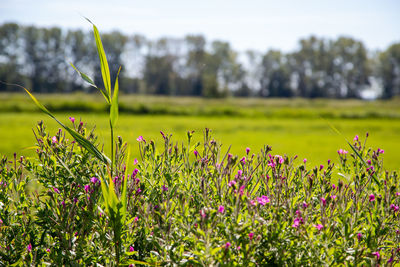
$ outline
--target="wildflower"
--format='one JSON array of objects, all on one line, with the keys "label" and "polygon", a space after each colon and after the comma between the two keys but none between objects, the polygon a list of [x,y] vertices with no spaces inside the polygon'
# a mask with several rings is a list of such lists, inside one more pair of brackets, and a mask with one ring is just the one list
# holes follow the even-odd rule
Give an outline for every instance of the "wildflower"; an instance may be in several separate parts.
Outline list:
[{"label": "wildflower", "polygon": [[137,174],[139,171],[137,168],[135,168],[132,173],[132,176],[130,177],[135,178]]},{"label": "wildflower", "polygon": [[392,263],[394,259],[393,260],[393,256],[391,256],[387,263],[388,264]]},{"label": "wildflower", "polygon": [[344,155],[348,153],[349,152],[343,149],[340,149],[336,152],[340,155]]},{"label": "wildflower", "polygon": [[326,199],[322,197],[323,198],[320,198],[321,201],[323,206],[325,207],[326,205]]},{"label": "wildflower", "polygon": [[279,159],[278,160],[279,164],[283,164],[284,162],[284,160],[282,156],[278,155],[274,156]]},{"label": "wildflower", "polygon": [[303,223],[303,219],[300,217],[298,217],[294,219],[294,223],[293,223],[292,227],[296,228],[301,224],[299,223]]},{"label": "wildflower", "polygon": [[85,192],[88,193],[90,189],[90,185],[85,185],[84,188]]},{"label": "wildflower", "polygon": [[32,246],[30,242],[27,247],[27,251],[30,252],[31,252],[32,248]]},{"label": "wildflower", "polygon": [[69,119],[73,124],[75,122],[75,118],[73,117],[69,117]]},{"label": "wildflower", "polygon": [[306,165],[307,160],[305,157],[303,160],[304,165],[305,163]]},{"label": "wildflower", "polygon": [[370,194],[369,197],[369,201],[371,202],[375,201],[375,197],[374,194]]},{"label": "wildflower", "polygon": [[133,246],[130,246],[129,248],[129,252],[131,252],[135,251]]},{"label": "wildflower", "polygon": [[48,253],[50,253],[51,250],[49,249],[51,248],[47,248],[46,251]]},{"label": "wildflower", "polygon": [[263,195],[262,197],[257,197],[257,200],[259,204],[263,206],[270,202],[270,198],[269,200],[268,196]]},{"label": "wildflower", "polygon": [[232,187],[236,185],[236,181],[233,180],[228,183],[228,187]]},{"label": "wildflower", "polygon": [[391,203],[390,208],[395,212],[399,211],[399,206],[392,204]]},{"label": "wildflower", "polygon": [[250,240],[252,240],[254,236],[254,233],[250,232],[252,233],[248,233],[250,234],[248,235]]},{"label": "wildflower", "polygon": [[356,135],[353,140],[355,141],[359,141],[359,137],[360,136]]},{"label": "wildflower", "polygon": [[323,225],[322,224],[318,224],[313,226],[318,229],[320,231],[323,227]]},{"label": "wildflower", "polygon": [[250,148],[247,147],[246,150],[246,154],[248,155],[250,151]]},{"label": "wildflower", "polygon": [[196,157],[198,156],[198,152],[199,151],[195,150],[193,152]]},{"label": "wildflower", "polygon": [[384,152],[385,151],[379,148],[377,150],[378,155],[379,154],[383,154]]},{"label": "wildflower", "polygon": [[242,196],[244,192],[245,186],[244,184],[243,186],[241,186],[239,190],[239,194]]},{"label": "wildflower", "polygon": [[139,136],[136,140],[139,142],[145,141],[144,140],[143,136]]},{"label": "wildflower", "polygon": [[331,196],[332,200],[335,200],[337,196],[335,195],[333,195]]},{"label": "wildflower", "polygon": [[167,188],[164,184],[162,187],[163,192],[169,191],[168,190],[168,186]]},{"label": "wildflower", "polygon": [[257,204],[258,203],[254,200],[251,200],[250,203],[252,206],[256,206]]},{"label": "wildflower", "polygon": [[161,136],[162,134],[163,139],[166,139],[166,137],[164,133],[162,132],[164,131],[160,131]]},{"label": "wildflower", "polygon": [[362,238],[362,234],[360,233],[358,233],[357,236],[358,241],[360,241]]},{"label": "wildflower", "polygon": [[234,156],[230,153],[229,152],[227,157],[228,161]]},{"label": "wildflower", "polygon": [[134,218],[134,222],[136,222],[140,219],[137,217],[136,217]]},{"label": "wildflower", "polygon": [[240,250],[241,248],[241,246],[239,246],[238,245],[237,250]]},{"label": "wildflower", "polygon": [[55,136],[52,137],[52,141],[53,145],[55,143],[57,143],[57,137]]},{"label": "wildflower", "polygon": [[237,177],[240,178],[242,176],[243,172],[242,170],[238,170],[238,173]]},{"label": "wildflower", "polygon": [[332,189],[335,190],[336,188],[335,184],[332,184]]},{"label": "wildflower", "polygon": [[137,158],[135,158],[133,163],[134,165],[138,164],[138,162]]},{"label": "wildflower", "polygon": [[321,171],[324,167],[324,165],[320,165],[319,171],[320,170]]},{"label": "wildflower", "polygon": [[380,258],[380,254],[378,250],[377,252],[373,252],[372,255],[376,256],[377,260],[381,259]]},{"label": "wildflower", "polygon": [[202,210],[204,209],[200,210],[200,214],[203,219],[206,217],[206,213]]},{"label": "wildflower", "polygon": [[0,225],[4,224],[3,223],[3,222],[0,218]]},{"label": "wildflower", "polygon": [[371,160],[367,160],[368,165],[372,165],[372,164]]},{"label": "wildflower", "polygon": [[136,191],[136,194],[140,194],[142,191],[139,187]]},{"label": "wildflower", "polygon": [[302,203],[302,206],[305,210],[308,206],[308,205],[305,201]]},{"label": "wildflower", "polygon": [[396,196],[400,196],[400,192],[396,192]]},{"label": "wildflower", "polygon": [[219,214],[220,213],[224,213],[224,211],[225,209],[223,205],[220,205],[218,209]]},{"label": "wildflower", "polygon": [[60,192],[58,188],[57,187],[53,187],[53,189],[55,193],[60,194]]},{"label": "wildflower", "polygon": [[94,184],[98,184],[96,183],[100,184],[100,180],[96,177],[92,177],[91,180],[91,182]]},{"label": "wildflower", "polygon": [[247,158],[243,157],[242,158],[240,161],[242,165],[245,165],[246,163],[246,159]]},{"label": "wildflower", "polygon": [[228,248],[232,245],[231,244],[230,242],[226,242],[225,247],[225,249],[230,249]]}]

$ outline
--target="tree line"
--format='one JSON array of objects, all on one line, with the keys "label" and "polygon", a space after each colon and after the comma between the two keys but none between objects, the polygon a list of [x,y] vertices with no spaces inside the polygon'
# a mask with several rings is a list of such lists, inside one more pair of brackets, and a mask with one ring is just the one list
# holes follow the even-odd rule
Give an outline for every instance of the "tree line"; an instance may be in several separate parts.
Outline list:
[{"label": "tree line", "polygon": [[[312,36],[300,40],[297,50],[287,53],[277,50],[270,50],[265,53],[250,50],[242,53],[235,51],[228,42],[217,40],[208,42],[203,35],[188,35],[182,38],[163,38],[151,40],[142,35],[126,35],[116,31],[102,34],[102,39],[109,63],[111,73],[116,73],[118,68],[122,66],[120,77],[120,91],[127,93],[214,97],[238,96],[267,97],[294,97],[361,98],[366,91],[373,91],[381,98],[389,98],[400,94],[400,43],[393,44],[384,51],[369,51],[361,41],[348,37],[329,39]],[[7,23],[0,26],[0,80],[10,83],[21,83],[35,92],[52,93],[65,93],[77,91],[90,92],[94,89],[82,82],[69,64],[70,61],[81,70],[93,78],[96,84],[102,85],[101,74],[94,39],[91,32],[80,30],[63,30],[57,27],[45,28]],[[16,89],[0,83],[0,91],[12,91]]]}]

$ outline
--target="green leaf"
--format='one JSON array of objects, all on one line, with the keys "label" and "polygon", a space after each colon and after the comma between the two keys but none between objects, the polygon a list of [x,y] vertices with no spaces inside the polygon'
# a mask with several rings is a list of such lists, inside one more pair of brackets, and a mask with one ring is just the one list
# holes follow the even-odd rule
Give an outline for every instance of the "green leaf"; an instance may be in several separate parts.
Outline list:
[{"label": "green leaf", "polygon": [[118,119],[119,112],[118,111],[118,100],[119,88],[118,79],[121,68],[122,67],[120,67],[117,74],[115,83],[113,95],[110,110],[110,122],[112,127],[114,128]]},{"label": "green leaf", "polygon": [[87,82],[92,86],[96,88],[101,92],[108,103],[110,103],[110,97],[108,93],[103,89],[96,86],[92,79],[82,72],[77,69],[71,62],[70,64],[79,75]]},{"label": "green leaf", "polygon": [[62,123],[44,106],[24,87],[20,86],[21,87],[28,93],[31,98],[40,109],[46,114],[52,118],[68,132],[79,144],[105,164],[109,164],[110,160],[103,154],[88,140],[72,129]]},{"label": "green leaf", "polygon": [[90,20],[86,18],[93,26],[95,41],[96,41],[96,45],[100,61],[102,77],[103,78],[104,86],[109,95],[111,96],[111,84],[110,73],[108,63],[104,49],[102,43],[99,32],[97,28]]}]

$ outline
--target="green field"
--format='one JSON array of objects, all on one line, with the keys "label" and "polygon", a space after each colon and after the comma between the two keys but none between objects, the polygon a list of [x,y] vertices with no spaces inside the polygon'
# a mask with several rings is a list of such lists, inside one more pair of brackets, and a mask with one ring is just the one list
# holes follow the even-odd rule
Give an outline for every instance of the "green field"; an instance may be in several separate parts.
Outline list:
[{"label": "green field", "polygon": [[[369,102],[350,100],[311,100],[298,99],[290,100],[274,99],[270,100],[248,99],[209,100],[190,98],[176,98],[133,96],[121,96],[121,112],[116,133],[121,136],[131,145],[134,156],[138,157],[136,137],[143,135],[146,140],[153,139],[160,147],[162,140],[160,130],[172,134],[175,141],[186,142],[186,131],[195,130],[195,136],[199,141],[205,127],[212,129],[214,138],[222,144],[225,151],[232,144],[231,153],[243,154],[246,147],[250,147],[253,152],[260,150],[263,145],[271,145],[274,154],[298,155],[300,159],[307,158],[311,164],[325,164],[328,159],[336,160],[338,148],[350,149],[346,143],[345,138],[351,141],[356,134],[363,138],[367,131],[370,135],[367,145],[385,150],[384,164],[387,169],[400,169],[400,100]],[[35,140],[32,131],[38,121],[43,120],[47,126],[51,135],[59,128],[53,120],[37,111],[27,95],[20,94],[12,95],[1,94],[0,99],[0,153],[11,157],[14,151],[19,155],[32,156]],[[96,126],[96,132],[99,136],[99,143],[106,143],[105,150],[109,151],[108,119],[105,106],[101,105],[101,96],[85,95],[43,95],[38,98],[55,112],[61,121],[69,124],[68,117],[73,116],[77,119],[81,119],[91,127]],[[329,123],[335,126],[344,136],[339,135],[330,128]]]}]

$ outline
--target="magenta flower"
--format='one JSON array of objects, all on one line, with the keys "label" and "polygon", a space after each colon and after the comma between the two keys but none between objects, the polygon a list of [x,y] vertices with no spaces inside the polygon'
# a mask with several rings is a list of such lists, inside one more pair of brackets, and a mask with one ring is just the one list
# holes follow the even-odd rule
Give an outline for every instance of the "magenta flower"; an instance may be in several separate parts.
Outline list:
[{"label": "magenta flower", "polygon": [[144,140],[143,136],[139,136],[136,140],[139,142],[145,141]]},{"label": "magenta flower", "polygon": [[137,217],[136,217],[134,218],[134,222],[136,222],[140,219]]},{"label": "magenta flower", "polygon": [[399,206],[392,204],[391,203],[390,208],[395,212],[399,211]]},{"label": "magenta flower", "polygon": [[137,158],[135,158],[133,163],[134,165],[138,164],[138,162]]},{"label": "magenta flower", "polygon": [[320,165],[319,171],[320,170],[321,171],[324,167],[324,165]]},{"label": "magenta flower", "polygon": [[335,200],[337,196],[335,195],[333,195],[331,196],[332,200]]},{"label": "magenta flower", "polygon": [[377,150],[378,154],[383,154],[384,152],[385,151],[379,148]]},{"label": "magenta flower", "polygon": [[326,199],[322,197],[323,198],[320,198],[321,201],[324,207],[326,206]]},{"label": "magenta flower", "polygon": [[30,252],[31,252],[32,248],[32,246],[30,242],[27,247],[27,251]]},{"label": "magenta flower", "polygon": [[242,170],[238,170],[238,172],[237,177],[240,178],[242,176],[243,172]]},{"label": "magenta flower", "polygon": [[85,192],[88,193],[90,189],[90,185],[85,185],[84,188]]},{"label": "magenta flower", "polygon": [[234,180],[233,180],[228,183],[228,187],[232,187],[236,185],[236,181]]},{"label": "magenta flower", "polygon": [[168,186],[167,188],[164,184],[162,187],[163,192],[169,191],[168,190]]},{"label": "magenta flower", "polygon": [[203,219],[206,217],[206,213],[202,210],[200,210],[200,214]]},{"label": "magenta flower", "polygon": [[356,135],[353,140],[356,141],[360,140],[359,139],[359,136],[357,135]]},{"label": "magenta flower", "polygon": [[359,242],[362,238],[362,233],[358,233],[357,236]]},{"label": "magenta flower", "polygon": [[254,200],[251,200],[250,203],[252,206],[256,206],[257,204],[258,203]]},{"label": "magenta flower", "polygon": [[69,117],[69,119],[73,124],[75,122],[75,118],[73,117]]},{"label": "magenta flower", "polygon": [[380,254],[378,250],[377,252],[373,252],[372,255],[376,256],[377,260],[381,259],[380,258]]},{"label": "magenta flower", "polygon": [[226,242],[225,247],[225,249],[230,249],[228,248],[232,245],[231,244],[230,242]]},{"label": "magenta flower", "polygon": [[60,192],[58,188],[57,187],[53,187],[53,189],[55,193],[60,194]]},{"label": "magenta flower", "polygon": [[242,158],[240,161],[242,165],[245,165],[246,163],[246,159],[247,158],[243,157]]},{"label": "magenta flower", "polygon": [[220,213],[224,213],[224,211],[225,209],[223,205],[220,205],[218,209],[219,214]]},{"label": "magenta flower", "polygon": [[268,197],[268,196],[263,195],[262,197],[257,197],[257,200],[260,205],[264,206],[271,201],[270,200]]},{"label": "magenta flower", "polygon": [[349,152],[343,149],[340,149],[336,152],[340,155],[344,155],[348,153]]},{"label": "magenta flower", "polygon": [[303,224],[303,218],[299,217],[298,217],[294,219],[294,223],[293,223],[292,227],[297,228],[302,222]]},{"label": "magenta flower", "polygon": [[248,146],[246,149],[246,154],[249,154],[250,150],[250,148]]},{"label": "magenta flower", "polygon": [[57,143],[57,137],[55,136],[52,137],[52,141],[53,145],[55,143]]},{"label": "magenta flower", "polygon": [[395,196],[396,194],[396,196],[400,196],[400,192],[396,192]]},{"label": "magenta flower", "polygon": [[46,251],[48,253],[50,253],[51,250],[49,249],[51,248],[47,248]]},{"label": "magenta flower", "polygon": [[135,168],[132,173],[132,176],[130,177],[135,178],[137,174],[139,171],[137,168]]},{"label": "magenta flower", "polygon": [[305,157],[303,160],[304,165],[305,163],[306,165],[307,160]]},{"label": "magenta flower", "polygon": [[371,160],[367,160],[368,165],[372,165],[372,164]]},{"label": "magenta flower", "polygon": [[133,246],[130,246],[129,248],[129,252],[131,252],[135,251]]},{"label": "magenta flower", "polygon": [[96,177],[92,177],[91,180],[91,182],[94,184],[98,184],[96,183],[100,184],[100,180]]},{"label": "magenta flower", "polygon": [[308,205],[305,201],[302,203],[302,206],[305,210],[308,206]]},{"label": "magenta flower", "polygon": [[369,201],[371,202],[375,201],[375,197],[374,194],[370,194],[369,197]]},{"label": "magenta flower", "polygon": [[250,240],[252,240],[254,236],[254,233],[250,232],[252,233],[248,233],[250,234],[248,235]]},{"label": "magenta flower", "polygon": [[320,231],[323,227],[323,225],[322,224],[318,224],[313,226],[318,229]]},{"label": "magenta flower", "polygon": [[195,150],[193,152],[196,157],[197,157],[199,153],[197,152],[199,151]]}]

